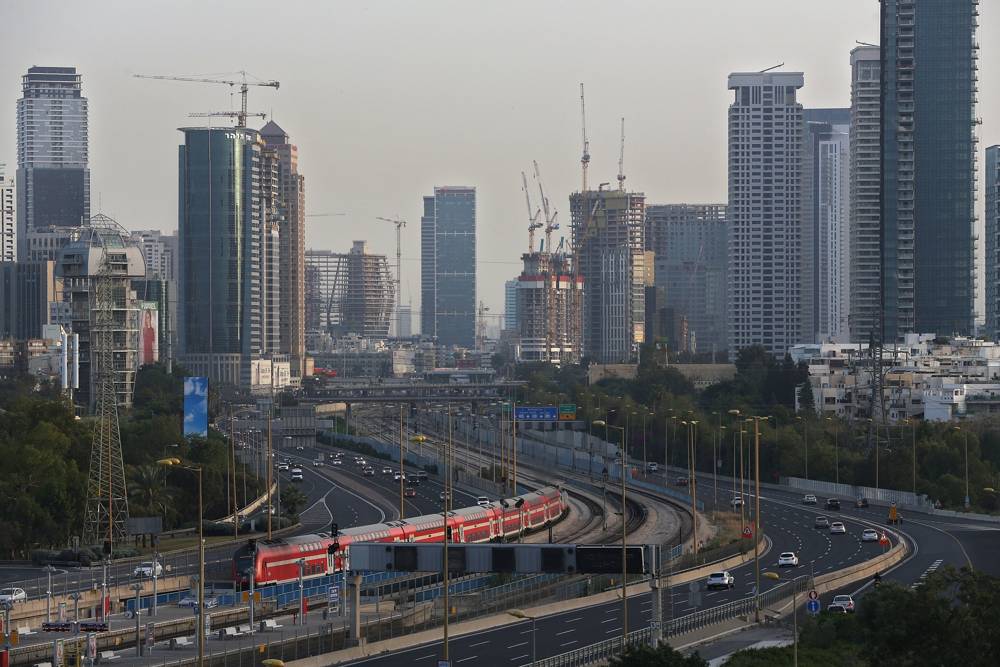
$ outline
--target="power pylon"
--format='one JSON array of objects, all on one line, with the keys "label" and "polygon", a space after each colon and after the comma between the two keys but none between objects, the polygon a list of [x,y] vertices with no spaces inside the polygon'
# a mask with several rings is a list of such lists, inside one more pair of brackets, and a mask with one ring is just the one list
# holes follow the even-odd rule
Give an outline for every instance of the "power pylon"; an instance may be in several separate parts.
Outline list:
[{"label": "power pylon", "polygon": [[113,555],[114,545],[126,538],[126,523],[129,516],[118,413],[118,399],[115,386],[114,348],[115,324],[115,284],[106,248],[101,261],[101,267],[93,282],[92,299],[93,324],[91,330],[92,372],[97,374],[95,412],[96,420],[93,438],[84,523],[84,539],[87,544],[105,543],[105,551]]}]

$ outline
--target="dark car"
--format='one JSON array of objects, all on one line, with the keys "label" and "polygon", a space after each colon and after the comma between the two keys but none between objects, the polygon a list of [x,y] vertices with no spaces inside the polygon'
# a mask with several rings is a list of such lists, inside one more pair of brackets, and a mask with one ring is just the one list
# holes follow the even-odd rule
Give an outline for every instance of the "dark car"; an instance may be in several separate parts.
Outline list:
[{"label": "dark car", "polygon": [[863,497],[859,497],[855,502],[855,507],[860,509],[861,508],[869,508],[869,503],[868,499]]},{"label": "dark car", "polygon": [[826,502],[826,509],[831,510],[841,510],[841,505],[839,499],[833,498],[829,498]]},{"label": "dark car", "polygon": [[689,482],[688,478],[683,476],[675,478],[675,486],[688,486]]}]

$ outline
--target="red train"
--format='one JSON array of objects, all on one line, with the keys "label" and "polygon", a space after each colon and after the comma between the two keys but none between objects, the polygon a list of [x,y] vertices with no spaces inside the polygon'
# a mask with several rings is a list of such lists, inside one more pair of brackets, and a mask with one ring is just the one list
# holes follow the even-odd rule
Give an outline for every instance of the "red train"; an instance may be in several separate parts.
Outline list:
[{"label": "red train", "polygon": [[[249,573],[252,569],[256,586],[297,580],[299,573],[299,560],[305,563],[304,576],[329,574],[343,569],[346,548],[350,543],[363,541],[392,542],[442,541],[444,532],[443,517],[440,513],[341,530],[336,540],[340,548],[333,555],[327,552],[334,540],[329,533],[324,533],[257,541],[240,547],[233,556],[233,580],[245,585],[249,583]],[[563,491],[556,487],[547,487],[536,492],[526,494],[500,503],[493,503],[488,507],[477,506],[451,511],[447,521],[453,542],[473,543],[505,540],[532,529],[543,527],[560,516],[567,506]]]}]

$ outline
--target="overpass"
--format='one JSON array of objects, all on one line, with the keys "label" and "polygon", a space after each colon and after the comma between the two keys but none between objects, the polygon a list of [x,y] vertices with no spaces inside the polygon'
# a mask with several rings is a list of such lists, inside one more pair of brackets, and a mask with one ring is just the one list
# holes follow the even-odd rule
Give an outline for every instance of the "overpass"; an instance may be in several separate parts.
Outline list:
[{"label": "overpass", "polygon": [[503,381],[488,383],[465,383],[447,384],[423,382],[380,382],[376,379],[358,382],[344,383],[328,383],[324,385],[305,389],[297,399],[304,403],[321,403],[340,402],[352,404],[363,403],[416,402],[450,402],[488,403],[505,399],[517,388],[527,384],[522,381]]}]

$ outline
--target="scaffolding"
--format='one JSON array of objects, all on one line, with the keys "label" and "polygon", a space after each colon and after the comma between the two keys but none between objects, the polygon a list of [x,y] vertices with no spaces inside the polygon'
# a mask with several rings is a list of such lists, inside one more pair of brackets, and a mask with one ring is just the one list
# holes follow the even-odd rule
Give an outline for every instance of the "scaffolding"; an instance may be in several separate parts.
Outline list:
[{"label": "scaffolding", "polygon": [[306,294],[307,326],[310,334],[325,333],[334,336],[342,336],[351,333],[367,338],[387,338],[395,302],[394,280],[386,256],[369,254],[366,241],[355,241],[352,250],[346,254],[320,250],[309,250],[306,254]]},{"label": "scaffolding", "polygon": [[580,360],[580,339],[575,333],[580,330],[571,323],[579,316],[583,290],[582,278],[573,275],[570,259],[565,253],[530,252],[521,256],[525,266],[517,282],[518,344],[518,361],[533,361],[557,364],[576,363]]}]

